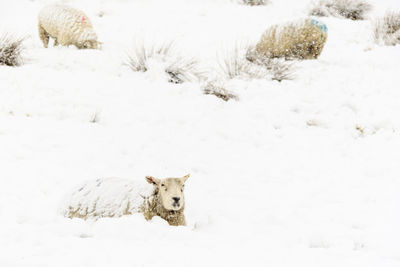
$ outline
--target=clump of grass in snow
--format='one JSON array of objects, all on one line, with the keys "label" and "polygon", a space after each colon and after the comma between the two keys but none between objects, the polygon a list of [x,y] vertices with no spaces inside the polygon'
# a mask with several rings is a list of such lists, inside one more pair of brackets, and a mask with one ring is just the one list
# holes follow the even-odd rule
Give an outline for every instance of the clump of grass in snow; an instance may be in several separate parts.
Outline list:
[{"label": "clump of grass in snow", "polygon": [[364,0],[320,0],[312,3],[312,5],[309,14],[317,16],[330,16],[341,17],[353,20],[364,20],[366,17],[366,15],[372,8],[371,4]]},{"label": "clump of grass in snow", "polygon": [[155,60],[162,64],[165,72],[169,77],[168,81],[174,83],[179,84],[185,82],[190,82],[203,80],[206,74],[199,67],[199,63],[196,59],[188,57],[184,57],[177,52],[173,42],[165,42],[165,43],[146,46],[144,43],[136,45],[135,49],[128,53],[127,65],[134,71],[146,72],[149,68],[149,64],[150,60]]},{"label": "clump of grass in snow", "polygon": [[25,39],[22,37],[16,37],[10,34],[6,33],[0,36],[0,65],[14,66],[18,66],[22,64],[22,58],[21,53],[23,49],[23,47],[22,43]]},{"label": "clump of grass in snow", "polygon": [[270,4],[268,3],[271,1],[267,0],[239,0],[239,3],[244,5],[257,6]]},{"label": "clump of grass in snow", "polygon": [[203,90],[204,94],[209,95],[213,95],[225,101],[231,100],[231,99],[235,100],[239,100],[238,96],[232,92],[228,91],[224,86],[222,83],[215,81],[211,82],[208,82],[203,88]]},{"label": "clump of grass in snow", "polygon": [[375,42],[379,44],[383,43],[385,45],[393,45],[400,44],[400,12],[395,12],[391,11],[386,13],[385,16],[374,21],[374,36]]},{"label": "clump of grass in snow", "polygon": [[254,79],[268,79],[280,81],[293,79],[294,70],[293,69],[293,63],[288,62],[283,59],[274,59],[261,56],[254,54],[254,46],[247,46],[240,48],[237,44],[232,51],[225,54],[223,58],[218,61],[220,69],[224,76],[229,79],[237,78]]},{"label": "clump of grass in snow", "polygon": [[290,80],[294,79],[294,63],[286,60],[282,58],[272,58],[255,53],[255,46],[250,46],[247,51],[246,55],[246,59],[251,62],[258,65],[263,66],[271,73],[271,79],[278,81],[286,80]]}]

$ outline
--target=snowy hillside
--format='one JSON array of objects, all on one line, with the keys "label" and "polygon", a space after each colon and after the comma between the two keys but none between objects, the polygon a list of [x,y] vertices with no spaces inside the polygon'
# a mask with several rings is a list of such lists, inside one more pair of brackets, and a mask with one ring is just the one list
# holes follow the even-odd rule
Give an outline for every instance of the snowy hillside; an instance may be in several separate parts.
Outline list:
[{"label": "snowy hillside", "polygon": [[[84,11],[90,18],[102,44],[102,50],[79,50],[72,46],[43,48],[37,32],[37,13],[51,0],[0,0],[0,33],[6,31],[27,37],[23,54],[26,63],[19,67],[0,66],[0,267],[205,266],[278,266],[391,267],[400,266],[400,214],[398,209],[400,201],[400,46],[378,46],[373,42],[371,20],[381,16],[388,10],[400,11],[400,0],[370,0],[373,7],[366,20],[355,21],[331,17],[318,18],[328,26],[328,39],[321,56],[316,60],[295,62],[294,79],[280,82],[267,79],[231,79],[225,85],[240,98],[226,102],[212,95],[204,95],[198,82],[176,84],[168,83],[164,73],[155,67],[145,73],[133,71],[124,63],[136,42],[160,43],[173,41],[181,55],[196,59],[209,75],[217,75],[218,59],[238,45],[256,41],[268,26],[306,17],[310,0],[271,0],[267,6],[244,6],[229,0],[67,0],[61,2]],[[141,214],[116,218],[101,219],[95,222],[63,218],[58,211],[64,195],[83,182],[101,177],[120,177],[144,181],[146,174],[158,177],[179,177],[191,173],[185,189],[187,227],[172,227],[159,217],[147,222]]]}]

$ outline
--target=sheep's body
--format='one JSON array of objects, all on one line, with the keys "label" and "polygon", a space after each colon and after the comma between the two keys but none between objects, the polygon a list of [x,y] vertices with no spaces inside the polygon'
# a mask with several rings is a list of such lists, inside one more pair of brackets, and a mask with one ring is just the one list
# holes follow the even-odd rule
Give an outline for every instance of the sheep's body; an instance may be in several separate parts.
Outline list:
[{"label": "sheep's body", "polygon": [[144,182],[117,178],[105,178],[87,182],[72,192],[63,205],[61,211],[64,216],[70,218],[93,219],[95,220],[104,217],[118,217],[135,213],[143,213],[146,220],[150,220],[155,216],[159,216],[167,221],[171,225],[185,225],[185,218],[183,213],[183,209],[176,211],[170,211],[165,209],[161,203],[158,193],[158,189]]},{"label": "sheep's body", "polygon": [[60,44],[65,46],[74,45],[78,48],[98,48],[97,36],[93,29],[92,23],[84,12],[64,5],[50,5],[45,7],[39,12],[38,23],[39,36],[46,48],[48,47],[49,37],[54,38],[54,45]]},{"label": "sheep's body", "polygon": [[254,51],[253,60],[258,57],[277,58],[282,58],[291,59],[295,58],[300,59],[316,59],[321,53],[327,38],[327,29],[325,25],[315,20],[309,19],[305,19],[300,22],[287,24],[282,26],[278,25],[275,25],[266,30],[257,44]]}]

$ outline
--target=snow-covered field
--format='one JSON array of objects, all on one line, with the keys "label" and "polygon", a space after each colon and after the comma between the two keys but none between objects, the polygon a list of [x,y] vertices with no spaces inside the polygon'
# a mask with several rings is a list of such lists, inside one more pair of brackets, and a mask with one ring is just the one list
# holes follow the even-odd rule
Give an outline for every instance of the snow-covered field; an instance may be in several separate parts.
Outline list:
[{"label": "snow-covered field", "polygon": [[[0,0],[0,23],[2,29],[29,36],[25,42],[25,65],[13,68],[0,65],[0,267],[161,266],[364,266],[400,266],[400,175],[400,47],[377,46],[373,43],[371,22],[330,18],[320,18],[328,27],[328,41],[319,60],[296,62],[295,80],[287,81],[233,79],[228,82],[229,89],[237,93],[240,99],[225,102],[216,97],[202,94],[200,83],[170,84],[157,68],[144,73],[134,73],[124,64],[125,54],[139,39],[157,43],[174,40],[181,54],[198,59],[205,69],[211,69],[217,65],[217,55],[225,53],[238,44],[257,40],[267,26],[307,16],[308,0],[272,0],[268,6],[250,7],[223,0],[72,0],[63,2],[85,11],[91,19],[103,45],[102,50],[78,50],[74,47],[43,47],[37,33],[37,13],[49,0]],[[191,173],[185,191],[187,227],[172,227],[158,217],[147,223],[141,214],[93,222],[62,218],[58,209],[65,194],[84,181],[108,176],[144,180],[145,174],[160,177],[179,177]],[[399,0],[374,0],[370,19],[383,15],[386,10],[400,10]]]}]

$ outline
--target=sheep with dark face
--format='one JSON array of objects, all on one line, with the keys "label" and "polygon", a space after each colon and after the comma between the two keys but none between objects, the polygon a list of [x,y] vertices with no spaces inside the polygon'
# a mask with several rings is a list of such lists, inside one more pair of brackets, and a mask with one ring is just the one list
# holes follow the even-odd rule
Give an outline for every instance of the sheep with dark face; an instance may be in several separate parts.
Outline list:
[{"label": "sheep with dark face", "polygon": [[39,12],[38,23],[39,36],[43,43],[46,49],[48,46],[50,36],[54,39],[54,45],[60,44],[65,46],[74,45],[80,49],[97,49],[100,43],[97,40],[97,36],[93,28],[91,21],[85,13],[81,11],[65,5],[53,4],[55,5],[49,5],[45,7]]},{"label": "sheep with dark face", "polygon": [[185,202],[184,197],[184,185],[189,175],[179,178],[174,178],[158,179],[147,175],[146,180],[151,186],[127,179],[113,178],[98,179],[94,181],[90,181],[81,186],[68,197],[62,208],[63,215],[70,218],[95,219],[106,217],[118,217],[135,213],[143,213],[146,220],[151,220],[154,216],[158,216],[164,219],[171,225],[177,226],[186,224],[184,213]]}]

